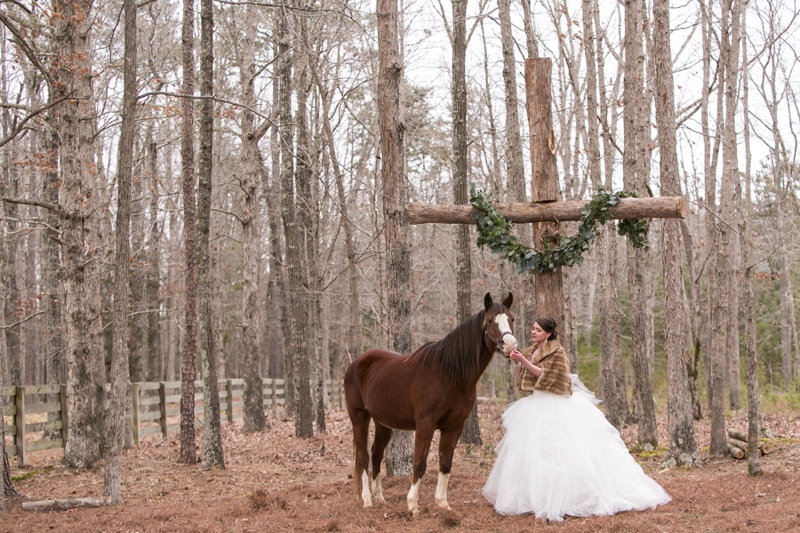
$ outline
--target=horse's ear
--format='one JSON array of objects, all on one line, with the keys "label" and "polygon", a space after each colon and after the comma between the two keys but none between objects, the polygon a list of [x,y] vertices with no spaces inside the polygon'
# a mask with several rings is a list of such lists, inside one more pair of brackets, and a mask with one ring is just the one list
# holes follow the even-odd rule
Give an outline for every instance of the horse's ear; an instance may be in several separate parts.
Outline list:
[{"label": "horse's ear", "polygon": [[489,311],[493,305],[493,300],[490,292],[485,293],[484,302],[484,306],[486,311]]},{"label": "horse's ear", "polygon": [[507,308],[510,309],[513,302],[513,293],[509,292],[509,293],[503,301],[503,305]]}]

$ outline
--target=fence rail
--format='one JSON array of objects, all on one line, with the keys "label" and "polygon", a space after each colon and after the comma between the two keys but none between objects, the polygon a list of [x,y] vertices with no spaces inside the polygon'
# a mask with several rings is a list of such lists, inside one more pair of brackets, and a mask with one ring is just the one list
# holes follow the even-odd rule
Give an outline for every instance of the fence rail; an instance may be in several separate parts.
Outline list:
[{"label": "fence rail", "polygon": [[[6,437],[11,440],[5,445],[8,456],[16,456],[19,466],[25,466],[26,453],[64,447],[68,425],[67,388],[63,385],[43,385],[39,386],[0,386],[0,394],[4,395],[3,421]],[[130,384],[133,437],[136,446],[143,436],[160,433],[164,439],[168,434],[179,430],[180,419],[181,381],[167,382],[136,382]],[[220,379],[218,383],[221,418],[231,424],[243,418],[244,392],[244,379]],[[263,378],[264,413],[274,415],[285,410],[285,379]],[[329,405],[343,407],[343,388],[339,381],[325,382]],[[203,410],[203,382],[199,380],[195,382],[195,418],[202,420]],[[10,424],[5,423],[10,417]]]}]

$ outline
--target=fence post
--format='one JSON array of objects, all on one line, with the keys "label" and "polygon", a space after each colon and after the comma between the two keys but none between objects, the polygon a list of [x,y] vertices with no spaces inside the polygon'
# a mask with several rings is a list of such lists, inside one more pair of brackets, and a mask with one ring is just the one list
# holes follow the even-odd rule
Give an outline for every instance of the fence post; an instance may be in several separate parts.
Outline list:
[{"label": "fence post", "polygon": [[69,424],[67,393],[67,385],[61,385],[60,388],[61,420],[62,424],[61,435],[62,433],[62,443],[64,448],[66,448],[67,441],[68,437],[68,422]]},{"label": "fence post", "polygon": [[229,424],[233,424],[233,390],[232,379],[226,379],[227,403],[227,419]]},{"label": "fence post", "polygon": [[278,405],[277,398],[277,378],[271,378],[271,390],[272,408],[272,412],[273,416],[277,416],[277,409]]},{"label": "fence post", "polygon": [[17,386],[15,400],[16,409],[15,422],[16,429],[15,444],[17,448],[18,467],[25,467],[25,454],[26,456],[25,444],[25,387]]},{"label": "fence post", "polygon": [[166,392],[166,387],[164,382],[159,382],[159,397],[160,419],[160,423],[162,436],[163,440],[167,438],[168,431],[167,424],[167,415]]},{"label": "fence post", "polygon": [[139,446],[139,440],[140,424],[139,420],[140,416],[139,409],[139,383],[131,383],[130,385],[132,405],[132,418],[133,436],[134,446]]}]

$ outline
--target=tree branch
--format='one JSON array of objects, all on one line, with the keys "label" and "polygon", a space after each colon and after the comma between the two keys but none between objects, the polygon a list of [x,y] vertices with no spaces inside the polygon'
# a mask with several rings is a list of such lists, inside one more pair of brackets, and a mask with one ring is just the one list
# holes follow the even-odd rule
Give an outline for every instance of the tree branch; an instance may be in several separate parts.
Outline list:
[{"label": "tree branch", "polygon": [[56,204],[52,204],[47,202],[8,197],[0,197],[0,201],[13,204],[22,205],[26,205],[44,208],[50,210],[51,210],[61,214],[62,210],[60,206]]},{"label": "tree branch", "polygon": [[158,95],[169,96],[179,98],[189,98],[199,100],[210,100],[246,109],[258,116],[268,121],[275,126],[272,116],[265,115],[246,105],[236,102],[219,98],[214,96],[188,95],[163,91],[152,91],[137,95],[137,100],[151,96]]},{"label": "tree branch", "polygon": [[31,113],[22,120],[12,132],[0,141],[0,148],[17,137],[24,128],[24,126],[29,120],[69,98],[72,93],[70,95],[64,96],[46,105]]},{"label": "tree branch", "polygon": [[[25,39],[22,33],[16,25],[7,17],[5,13],[0,12],[0,23],[7,27],[14,37],[13,41],[20,47],[31,62],[43,76],[47,81],[51,88],[55,87],[55,81],[46,67],[42,64],[37,55],[35,50],[31,46]],[[15,5],[19,5],[15,1]]]}]

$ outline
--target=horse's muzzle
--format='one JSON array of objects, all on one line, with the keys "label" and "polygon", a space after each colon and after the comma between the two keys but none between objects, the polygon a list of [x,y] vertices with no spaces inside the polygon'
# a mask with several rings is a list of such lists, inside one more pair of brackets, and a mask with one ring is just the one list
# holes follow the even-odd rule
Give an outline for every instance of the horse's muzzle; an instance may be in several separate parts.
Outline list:
[{"label": "horse's muzzle", "polygon": [[509,358],[510,352],[517,348],[518,343],[516,339],[510,331],[505,331],[501,336],[497,343],[498,351],[500,351],[505,358]]}]

